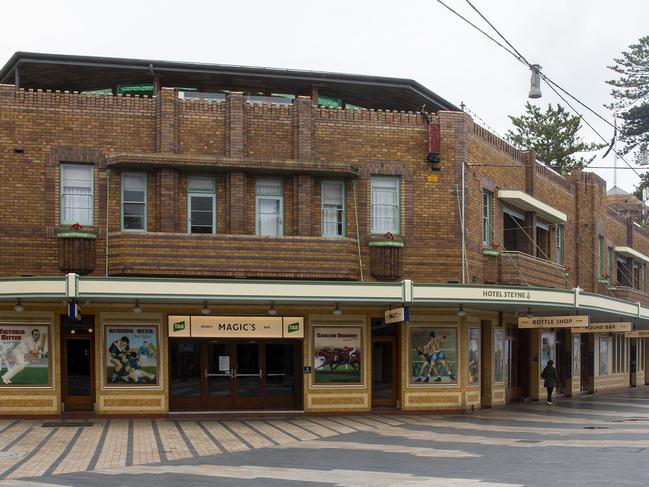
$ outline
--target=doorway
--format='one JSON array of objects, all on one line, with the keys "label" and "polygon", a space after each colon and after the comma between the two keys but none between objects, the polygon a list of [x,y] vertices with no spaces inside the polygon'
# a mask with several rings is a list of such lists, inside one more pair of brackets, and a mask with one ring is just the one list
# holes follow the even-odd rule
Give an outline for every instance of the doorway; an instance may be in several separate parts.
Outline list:
[{"label": "doorway", "polygon": [[248,409],[264,409],[293,410],[301,407],[301,341],[287,342],[204,340],[175,340],[170,340],[170,358],[171,410],[184,411]]},{"label": "doorway", "polygon": [[505,347],[507,372],[506,402],[520,402],[530,397],[529,384],[530,352],[530,330],[512,327],[508,327]]},{"label": "doorway", "polygon": [[630,344],[629,348],[630,352],[630,365],[629,369],[630,373],[629,380],[629,385],[632,389],[637,386],[637,366],[638,362],[637,357],[637,349],[636,340],[638,339],[631,338],[629,340]]},{"label": "doorway", "polygon": [[95,407],[94,360],[94,317],[88,316],[79,321],[69,319],[68,317],[61,316],[62,330],[61,336],[62,364],[62,401],[64,411],[93,411]]},{"label": "doorway", "polygon": [[592,392],[592,388],[594,373],[594,336],[591,334],[581,334],[581,355],[580,388],[582,392]]},{"label": "doorway", "polygon": [[398,378],[398,333],[400,324],[385,324],[384,319],[373,319],[371,323],[372,359],[372,408],[398,408],[397,390]]},{"label": "doorway", "polygon": [[557,394],[565,394],[567,389],[567,384],[571,379],[572,373],[571,369],[572,359],[572,355],[569,351],[571,345],[569,341],[571,338],[570,331],[566,329],[558,329],[556,332],[556,356],[555,365],[557,373],[557,379],[556,390]]}]

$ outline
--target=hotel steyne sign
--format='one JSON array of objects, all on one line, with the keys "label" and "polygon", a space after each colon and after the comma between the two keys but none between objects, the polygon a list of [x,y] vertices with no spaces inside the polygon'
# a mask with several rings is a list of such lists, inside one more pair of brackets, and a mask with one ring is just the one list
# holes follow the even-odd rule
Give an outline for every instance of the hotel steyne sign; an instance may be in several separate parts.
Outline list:
[{"label": "hotel steyne sign", "polygon": [[589,316],[544,316],[542,317],[530,317],[532,318],[522,317],[518,317],[518,328],[533,328],[537,329],[550,328],[568,328],[587,327],[589,324]]},{"label": "hotel steyne sign", "polygon": [[589,327],[583,328],[578,328],[570,331],[573,333],[598,333],[621,332],[630,332],[632,329],[632,322],[606,322],[604,323],[591,323]]},{"label": "hotel steyne sign", "polygon": [[300,339],[304,338],[304,317],[295,317],[215,316],[168,316],[168,323],[169,337],[218,338],[271,338]]}]

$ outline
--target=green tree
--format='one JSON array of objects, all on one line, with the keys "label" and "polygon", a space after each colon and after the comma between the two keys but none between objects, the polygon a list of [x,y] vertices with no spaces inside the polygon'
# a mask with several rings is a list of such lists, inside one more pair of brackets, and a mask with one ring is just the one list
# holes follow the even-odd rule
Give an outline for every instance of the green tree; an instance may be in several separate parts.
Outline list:
[{"label": "green tree", "polygon": [[[615,64],[607,67],[619,75],[618,79],[610,80],[606,82],[612,86],[611,94],[615,101],[607,107],[618,112],[621,119],[619,130],[619,138],[624,144],[622,151],[625,155],[637,147],[646,148],[649,142],[649,35],[639,39],[638,43],[630,45],[628,51],[622,52],[622,57],[614,59]],[[636,154],[636,161],[640,157],[639,150]]]},{"label": "green tree", "polygon": [[643,189],[648,188],[649,188],[649,173],[645,172],[640,175],[640,179],[639,183],[635,186],[633,193],[636,197],[642,201],[643,200],[642,195]]},{"label": "green tree", "polygon": [[585,143],[577,134],[581,127],[581,120],[579,116],[572,115],[559,104],[555,108],[550,104],[544,113],[539,107],[527,102],[525,106],[526,112],[519,117],[509,116],[515,129],[508,130],[506,137],[509,142],[521,149],[531,149],[535,151],[538,158],[550,166],[556,171],[562,173],[587,166],[596,156],[587,159],[576,154],[600,149],[606,144]]},{"label": "green tree", "polygon": [[515,128],[508,130],[506,136],[508,141],[520,149],[533,149],[538,158],[560,173],[564,173],[587,166],[596,156],[587,159],[576,154],[600,149],[607,144],[585,143],[577,134],[581,128],[581,119],[576,115],[572,115],[558,103],[556,109],[549,103],[546,111],[542,112],[540,108],[528,102],[525,105],[525,113],[519,117],[509,116]]}]

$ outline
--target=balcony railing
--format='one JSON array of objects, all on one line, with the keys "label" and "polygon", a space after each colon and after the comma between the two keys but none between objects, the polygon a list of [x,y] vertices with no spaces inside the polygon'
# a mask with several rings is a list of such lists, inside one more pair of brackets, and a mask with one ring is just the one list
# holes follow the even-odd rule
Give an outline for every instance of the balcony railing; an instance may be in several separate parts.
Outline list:
[{"label": "balcony railing", "polygon": [[500,255],[500,260],[498,274],[498,280],[500,284],[517,285],[523,285],[558,288],[567,288],[571,287],[567,279],[565,267],[550,261],[542,259],[523,253],[515,251],[503,251]]},{"label": "balcony railing", "polygon": [[179,276],[212,277],[318,279],[355,280],[359,279],[358,251],[355,240],[348,238],[292,237],[272,237],[248,235],[206,235],[196,234],[115,232],[109,236],[109,275],[134,276]]}]

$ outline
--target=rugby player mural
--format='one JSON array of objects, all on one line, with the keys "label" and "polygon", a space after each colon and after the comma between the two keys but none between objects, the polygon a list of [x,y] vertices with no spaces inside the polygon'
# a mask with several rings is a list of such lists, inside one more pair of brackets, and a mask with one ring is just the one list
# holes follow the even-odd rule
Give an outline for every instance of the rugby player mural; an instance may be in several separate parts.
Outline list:
[{"label": "rugby player mural", "polygon": [[158,331],[156,325],[113,325],[105,327],[106,341],[106,385],[140,384],[149,385],[158,385]]},{"label": "rugby player mural", "polygon": [[456,373],[457,369],[457,329],[425,326],[410,326],[410,355],[411,363],[410,384],[418,384],[457,383]]},{"label": "rugby player mural", "polygon": [[362,384],[361,365],[361,342],[362,328],[354,326],[340,327],[333,327],[315,326],[314,331],[314,384]]},{"label": "rugby player mural", "polygon": [[50,384],[49,345],[49,326],[41,324],[10,324],[0,323],[0,386],[41,386]]}]

